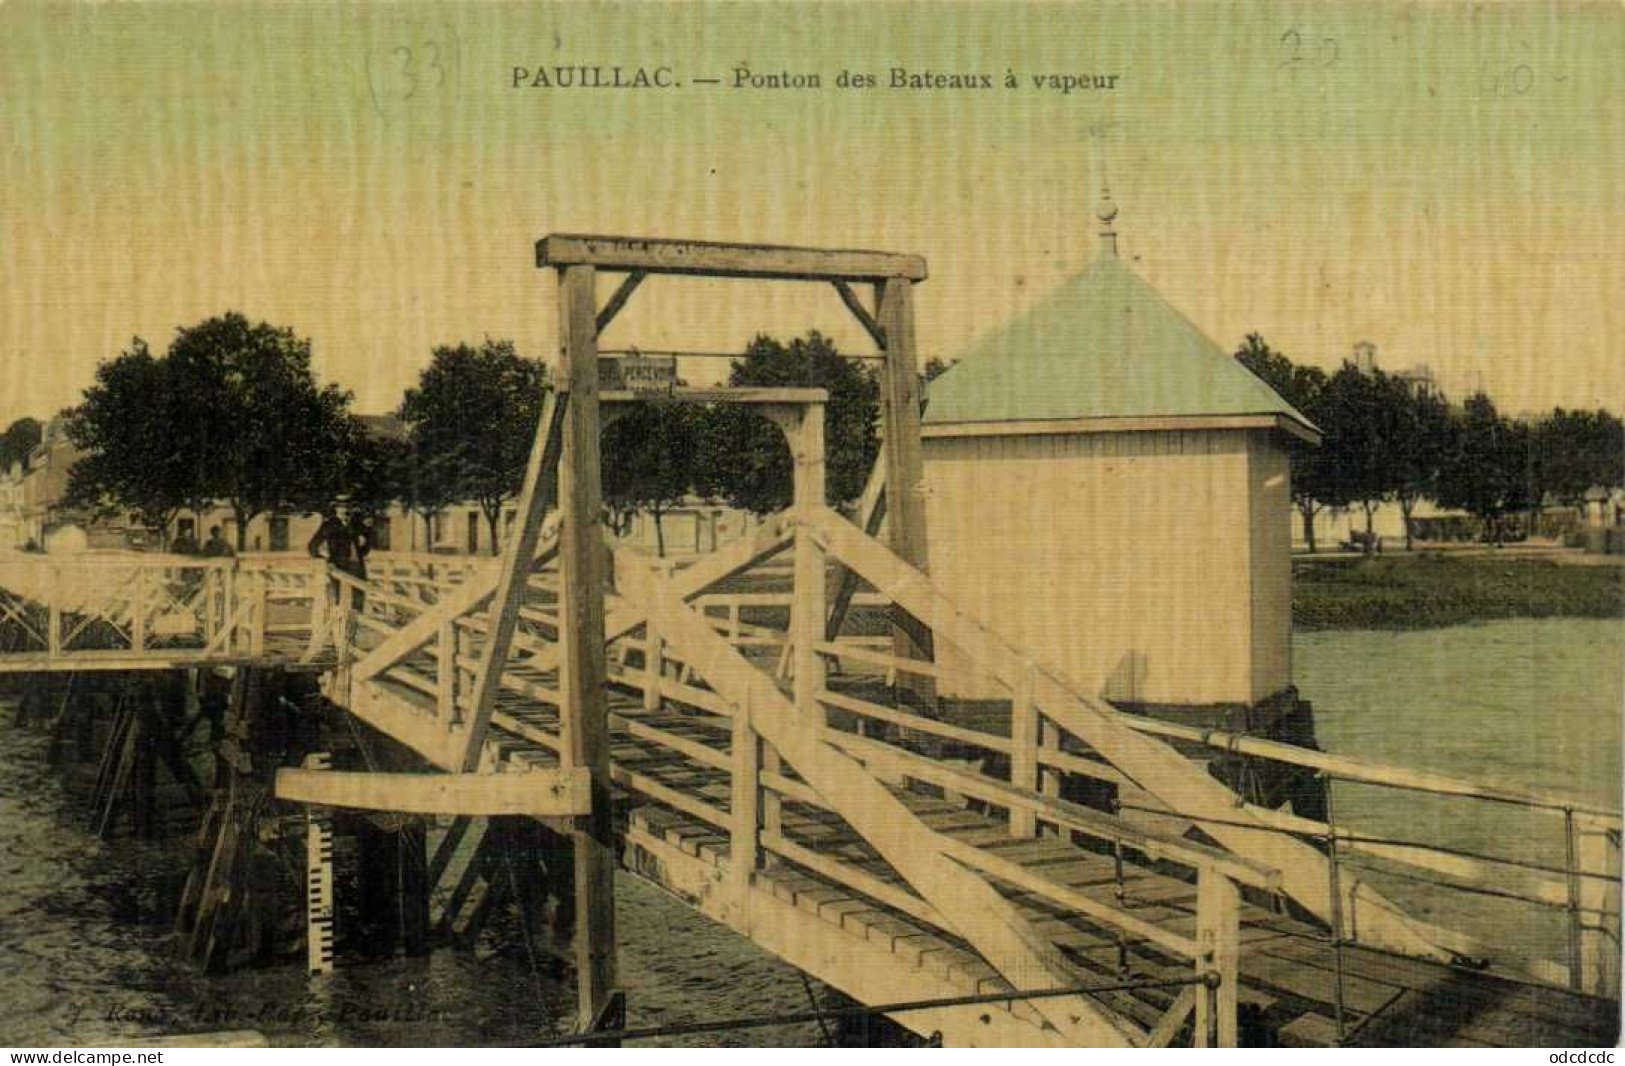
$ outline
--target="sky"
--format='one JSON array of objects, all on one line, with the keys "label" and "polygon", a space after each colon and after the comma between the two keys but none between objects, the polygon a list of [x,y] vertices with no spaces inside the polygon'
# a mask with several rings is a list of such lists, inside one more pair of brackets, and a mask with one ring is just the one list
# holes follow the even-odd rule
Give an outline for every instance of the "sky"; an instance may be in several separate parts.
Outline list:
[{"label": "sky", "polygon": [[[1254,330],[1295,360],[1333,367],[1366,339],[1390,370],[1426,362],[1455,397],[1482,386],[1508,411],[1625,404],[1625,189],[1625,15],[1617,4],[1426,3],[926,4],[872,0],[866,4],[0,5],[0,423],[72,405],[98,365],[139,335],[162,348],[177,327],[232,308],[310,337],[319,374],[355,391],[358,411],[392,410],[438,344],[500,336],[540,359],[556,352],[555,280],[534,265],[534,240],[555,231],[884,249],[925,255],[932,275],[916,295],[920,357],[951,357],[1084,266],[1100,246],[1093,210],[1104,181],[1118,204],[1122,254],[1178,308],[1227,349]],[[659,279],[646,283],[603,339],[603,347],[736,351],[757,331],[788,335],[819,327],[853,352],[869,348],[829,287]],[[670,68],[671,89],[513,87],[514,67]],[[992,89],[891,89],[892,71],[991,74]],[[818,90],[735,87],[739,68],[820,75]],[[1062,93],[1031,82],[1047,74],[1116,75],[1115,87]],[[842,70],[875,75],[873,90],[837,87]]]}]

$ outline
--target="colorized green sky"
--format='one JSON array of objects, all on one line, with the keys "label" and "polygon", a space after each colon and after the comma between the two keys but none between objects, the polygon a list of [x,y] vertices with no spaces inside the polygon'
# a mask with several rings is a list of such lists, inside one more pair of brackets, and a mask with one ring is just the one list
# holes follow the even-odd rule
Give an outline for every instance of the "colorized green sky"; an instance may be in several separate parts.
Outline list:
[{"label": "colorized green sky", "polygon": [[[1105,170],[1120,206],[1123,254],[1171,301],[1228,350],[1253,329],[1298,360],[1334,365],[1363,338],[1390,368],[1428,362],[1457,396],[1481,383],[1512,411],[1560,404],[1625,406],[1625,239],[1621,239],[1625,15],[1613,4],[868,4],[0,6],[0,422],[72,403],[96,366],[137,333],[164,345],[177,325],[232,307],[312,337],[321,371],[356,390],[360,410],[391,409],[440,341],[512,336],[527,353],[547,357],[557,345],[551,280],[533,267],[533,240],[553,230],[884,248],[925,254],[933,274],[917,299],[921,354],[950,356],[1085,265],[1098,245],[1091,211]],[[660,280],[644,287],[603,344],[734,350],[753,332],[823,328],[856,349],[863,343],[828,288]],[[682,87],[666,91],[512,89],[512,70],[557,64],[670,66]],[[927,92],[886,88],[890,68],[1017,75],[1021,89]],[[820,91],[732,89],[737,66],[821,74]],[[1116,90],[1064,94],[1032,88],[1031,74],[1118,74]],[[842,69],[875,73],[880,87],[862,92],[833,86]]]}]

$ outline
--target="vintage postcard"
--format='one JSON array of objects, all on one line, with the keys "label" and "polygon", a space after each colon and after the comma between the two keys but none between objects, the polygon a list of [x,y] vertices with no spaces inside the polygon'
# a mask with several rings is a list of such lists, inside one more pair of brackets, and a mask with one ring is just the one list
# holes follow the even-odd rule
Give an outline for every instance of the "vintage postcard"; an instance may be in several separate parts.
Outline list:
[{"label": "vintage postcard", "polygon": [[1021,2],[271,3],[0,3],[0,1039],[20,1062],[158,1061],[196,1047],[975,1047],[1550,1048],[1551,1062],[1608,1062],[1620,1035],[1621,767],[1625,648],[1625,11],[1608,2]]}]

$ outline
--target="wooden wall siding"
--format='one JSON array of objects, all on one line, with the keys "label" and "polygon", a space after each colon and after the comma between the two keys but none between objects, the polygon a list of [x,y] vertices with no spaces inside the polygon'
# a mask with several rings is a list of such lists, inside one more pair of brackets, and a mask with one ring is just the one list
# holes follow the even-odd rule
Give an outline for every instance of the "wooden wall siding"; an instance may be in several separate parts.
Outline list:
[{"label": "wooden wall siding", "polygon": [[[999,632],[1106,697],[1158,702],[1201,703],[1250,700],[1255,691],[1251,558],[1258,546],[1250,529],[1249,486],[1253,465],[1246,433],[1208,430],[925,440],[925,479],[932,574],[947,594]],[[965,690],[954,694],[992,699],[1002,692]],[[951,665],[955,651],[946,647],[941,656]]]},{"label": "wooden wall siding", "polygon": [[1285,443],[1278,434],[1256,432],[1249,434],[1249,489],[1252,587],[1250,598],[1253,679],[1250,701],[1256,702],[1275,694],[1291,683],[1291,528],[1280,520],[1281,515],[1290,513],[1290,470]]}]

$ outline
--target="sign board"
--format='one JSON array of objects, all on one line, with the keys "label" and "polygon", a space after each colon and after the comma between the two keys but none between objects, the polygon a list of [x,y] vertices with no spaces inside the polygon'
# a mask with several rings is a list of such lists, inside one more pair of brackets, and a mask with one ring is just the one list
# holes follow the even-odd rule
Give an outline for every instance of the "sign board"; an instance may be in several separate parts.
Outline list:
[{"label": "sign board", "polygon": [[600,391],[631,391],[637,393],[669,393],[677,384],[676,356],[650,356],[630,354],[615,356],[600,356],[598,362]]}]

